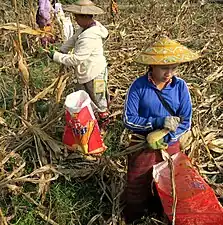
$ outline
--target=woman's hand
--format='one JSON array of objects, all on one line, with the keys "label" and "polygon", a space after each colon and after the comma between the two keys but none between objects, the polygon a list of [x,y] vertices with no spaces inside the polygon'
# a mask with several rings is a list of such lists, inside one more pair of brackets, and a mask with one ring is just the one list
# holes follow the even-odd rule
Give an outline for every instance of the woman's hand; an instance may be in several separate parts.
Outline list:
[{"label": "woman's hand", "polygon": [[174,116],[167,116],[164,121],[164,128],[169,129],[167,130],[175,132],[181,121],[180,117]]},{"label": "woman's hand", "polygon": [[46,52],[48,56],[52,59],[53,59],[53,56],[56,51],[57,47],[55,47],[51,45],[48,49],[41,48],[41,51],[45,52],[45,54]]}]

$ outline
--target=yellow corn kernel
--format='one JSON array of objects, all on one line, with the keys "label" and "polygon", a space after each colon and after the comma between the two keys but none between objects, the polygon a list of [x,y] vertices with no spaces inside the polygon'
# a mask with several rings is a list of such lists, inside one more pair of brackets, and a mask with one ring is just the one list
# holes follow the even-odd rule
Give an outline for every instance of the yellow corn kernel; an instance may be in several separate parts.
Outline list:
[{"label": "yellow corn kernel", "polygon": [[151,144],[156,142],[157,141],[158,141],[164,137],[169,131],[168,129],[163,129],[161,130],[156,130],[148,134],[146,139],[148,143],[149,143]]}]

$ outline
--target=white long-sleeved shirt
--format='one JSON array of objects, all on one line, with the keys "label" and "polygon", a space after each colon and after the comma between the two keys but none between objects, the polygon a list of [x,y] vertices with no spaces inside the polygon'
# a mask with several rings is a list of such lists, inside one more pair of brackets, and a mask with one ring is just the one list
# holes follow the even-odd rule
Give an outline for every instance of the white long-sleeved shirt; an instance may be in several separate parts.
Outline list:
[{"label": "white long-sleeved shirt", "polygon": [[[63,64],[69,66],[75,66],[77,70],[77,79],[80,84],[86,83],[92,80],[100,74],[104,70],[107,65],[103,49],[103,39],[108,36],[108,32],[106,28],[102,24],[95,20],[96,25],[84,30],[80,27],[76,32],[74,36],[73,36],[63,44],[60,50],[62,53],[56,51],[52,59],[55,61]],[[73,47],[74,49],[73,54],[67,54]]]}]

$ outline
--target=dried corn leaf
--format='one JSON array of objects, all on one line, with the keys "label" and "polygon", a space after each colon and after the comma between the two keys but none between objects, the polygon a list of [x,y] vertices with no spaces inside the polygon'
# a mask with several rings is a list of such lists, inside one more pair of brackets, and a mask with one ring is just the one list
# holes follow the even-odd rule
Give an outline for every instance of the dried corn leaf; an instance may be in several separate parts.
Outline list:
[{"label": "dried corn leaf", "polygon": [[13,42],[15,49],[17,53],[18,61],[18,66],[20,73],[21,71],[22,79],[23,81],[26,86],[28,86],[29,80],[29,73],[26,61],[25,60],[23,57],[22,48],[22,46],[20,46],[19,42],[15,40]]},{"label": "dried corn leaf", "polygon": [[62,167],[58,167],[57,169],[59,172],[67,177],[72,178],[91,177],[90,176],[94,175],[94,172],[95,174],[97,168],[92,167],[94,166],[91,166],[87,167],[82,167],[82,169],[76,168],[78,169],[72,168]]},{"label": "dried corn leaf", "polygon": [[22,188],[18,186],[13,184],[14,185],[10,184],[7,184],[6,187],[11,191],[16,193],[20,193]]},{"label": "dried corn leaf", "polygon": [[[20,172],[25,167],[26,163],[24,162],[22,165],[15,169],[12,173],[8,175],[4,178],[0,180],[0,189],[3,188],[8,184],[10,184],[10,182],[12,182],[14,176],[16,176],[16,174]],[[14,179],[16,179],[15,177]]]},{"label": "dried corn leaf", "polygon": [[56,225],[60,225],[54,221],[47,216],[40,212],[41,211],[36,211],[36,212],[41,218],[45,220],[47,224]]},{"label": "dried corn leaf", "polygon": [[211,141],[208,143],[208,147],[213,151],[217,153],[223,153],[223,138],[219,138],[221,139],[216,139]]},{"label": "dried corn leaf", "polygon": [[210,133],[217,134],[221,132],[221,129],[212,128],[208,127],[205,127],[202,131],[202,135],[205,136],[209,134]]},{"label": "dried corn leaf", "polygon": [[212,171],[212,172],[204,170],[203,170],[198,171],[202,174],[213,175],[221,173],[218,171]]},{"label": "dried corn leaf", "polygon": [[217,78],[223,77],[223,66],[219,67],[218,67],[216,71],[212,74],[210,74],[207,78],[206,76],[206,81],[210,82],[214,82],[212,81],[219,79]]},{"label": "dried corn leaf", "polygon": [[4,118],[0,117],[0,125],[7,126],[6,120]]},{"label": "dried corn leaf", "polygon": [[0,108],[0,116],[3,116],[5,111],[5,109],[4,108]]},{"label": "dried corn leaf", "polygon": [[41,197],[41,202],[43,203],[45,201],[46,195],[49,189],[50,183],[50,182],[47,183],[43,181],[51,179],[53,177],[51,173],[43,173],[40,178],[41,183],[40,181],[39,185],[38,196]]},{"label": "dried corn leaf", "polygon": [[0,221],[1,223],[0,224],[3,225],[7,225],[7,223],[8,225],[7,220],[4,215],[1,209],[1,206],[0,208]]},{"label": "dried corn leaf", "polygon": [[15,178],[11,180],[10,179],[10,183],[16,183],[20,182],[25,183],[23,182],[28,182],[36,184],[43,183],[49,183],[49,182],[57,180],[59,176],[57,173],[55,176],[50,179],[42,181],[38,179],[40,178],[29,178],[24,176],[24,177]]},{"label": "dried corn leaf", "polygon": [[190,89],[192,90],[195,95],[199,97],[203,97],[203,96],[199,88],[197,87],[191,87]]},{"label": "dried corn leaf", "polygon": [[19,71],[20,71],[22,75],[22,79],[25,85],[28,86],[29,80],[29,73],[26,63],[21,55],[19,56],[20,58],[18,62]]},{"label": "dried corn leaf", "polygon": [[57,83],[59,78],[58,78],[54,80],[53,83],[46,88],[42,91],[38,93],[35,97],[30,100],[29,103],[34,103],[39,100],[44,98],[47,94],[53,92],[53,88],[56,83]]},{"label": "dried corn leaf", "polygon": [[57,89],[56,98],[56,102],[59,103],[61,99],[62,94],[66,86],[67,81],[69,78],[70,77],[66,77],[63,81],[60,81],[62,82],[58,84]]},{"label": "dried corn leaf", "polygon": [[221,155],[215,158],[213,159],[218,162],[223,161],[223,155]]},{"label": "dried corn leaf", "polygon": [[217,134],[216,132],[211,132],[204,137],[205,143],[209,143],[210,142],[216,138]]},{"label": "dried corn leaf", "polygon": [[223,148],[219,148],[210,144],[208,144],[208,146],[210,149],[211,150],[217,153],[223,153]]},{"label": "dried corn leaf", "polygon": [[45,145],[47,147],[52,151],[55,153],[56,158],[59,158],[62,154],[63,145],[58,142],[57,142],[44,131],[42,130],[38,127],[33,126],[29,128],[34,132],[34,134],[40,138],[40,139]]},{"label": "dried corn leaf", "polygon": [[182,150],[186,149],[192,142],[193,140],[192,133],[193,132],[189,131],[187,132],[180,137],[179,142],[180,140],[180,145]]},{"label": "dried corn leaf", "polygon": [[34,139],[36,148],[37,155],[39,162],[40,166],[42,167],[44,165],[48,164],[48,159],[47,161],[46,153],[41,142],[40,138],[38,136],[34,135]]},{"label": "dried corn leaf", "polygon": [[52,165],[48,164],[49,165],[46,165],[35,170],[30,174],[28,176],[32,177],[33,176],[41,173],[52,172],[57,174],[58,172]]},{"label": "dried corn leaf", "polygon": [[16,155],[17,154],[13,151],[8,154],[1,160],[0,165],[1,166],[2,166],[12,157]]},{"label": "dried corn leaf", "polygon": [[118,12],[118,7],[117,0],[111,0],[111,10],[113,14],[117,14]]},{"label": "dried corn leaf", "polygon": [[59,78],[56,89],[59,89],[63,81],[65,75],[61,75],[60,77],[59,75]]},{"label": "dried corn leaf", "polygon": [[223,148],[223,138],[221,138],[213,140],[209,143],[216,146],[220,148]]},{"label": "dried corn leaf", "polygon": [[[23,24],[19,24],[20,32],[21,33],[33,35],[37,36],[41,36],[46,34],[54,36],[53,35],[53,34],[49,32],[43,31],[39,29],[35,29],[35,30],[30,27]],[[0,29],[13,31],[17,31],[17,24],[15,23],[8,23],[3,25],[2,26],[1,24]]]},{"label": "dried corn leaf", "polygon": [[199,150],[198,152],[199,148],[199,140],[194,140],[196,141],[192,142],[190,152],[188,156],[191,158],[197,158],[198,156],[198,154]]},{"label": "dried corn leaf", "polygon": [[192,127],[192,133],[194,137],[198,137],[200,134],[199,130],[197,126],[193,126],[195,127]]}]

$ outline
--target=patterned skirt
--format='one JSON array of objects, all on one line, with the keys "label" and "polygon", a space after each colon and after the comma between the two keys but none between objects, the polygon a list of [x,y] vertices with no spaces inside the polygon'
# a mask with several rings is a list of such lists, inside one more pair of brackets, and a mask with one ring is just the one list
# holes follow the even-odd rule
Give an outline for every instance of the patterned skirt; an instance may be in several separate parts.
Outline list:
[{"label": "patterned skirt", "polygon": [[[153,184],[152,170],[154,165],[162,161],[162,157],[160,151],[155,150],[146,149],[128,156],[128,161],[127,182],[127,186],[124,195],[126,205],[124,211],[123,211],[126,223],[130,223],[136,220],[141,218],[144,214],[147,209],[150,213],[154,213],[162,214],[163,210],[162,205],[154,185]],[[167,152],[172,155],[180,151],[180,145],[178,141],[168,147]]]}]

